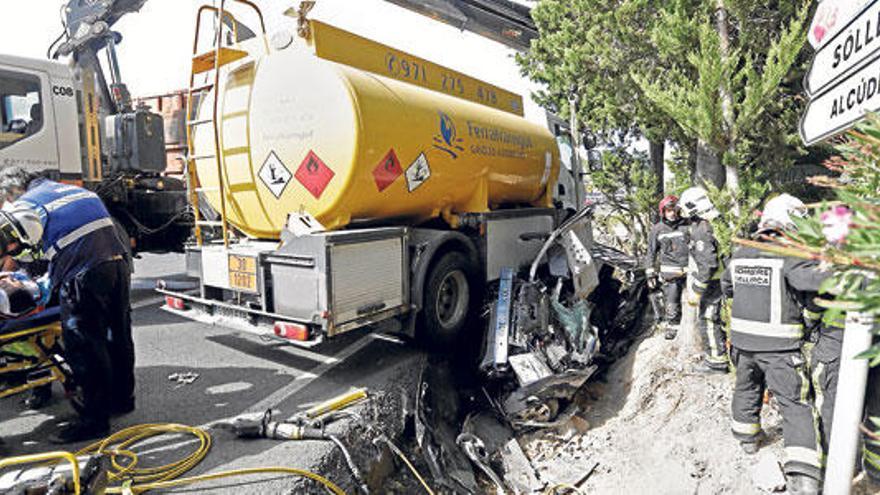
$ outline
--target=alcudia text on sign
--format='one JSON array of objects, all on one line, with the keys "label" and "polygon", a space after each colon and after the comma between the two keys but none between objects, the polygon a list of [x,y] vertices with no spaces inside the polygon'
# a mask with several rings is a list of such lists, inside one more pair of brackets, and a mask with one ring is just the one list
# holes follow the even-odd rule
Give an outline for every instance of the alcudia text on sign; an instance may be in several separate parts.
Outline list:
[{"label": "alcudia text on sign", "polygon": [[820,94],[814,96],[808,105],[800,126],[801,136],[806,144],[810,145],[847,129],[863,117],[865,113],[880,109],[880,54],[877,54],[854,72],[831,85]]},{"label": "alcudia text on sign", "polygon": [[823,45],[815,55],[809,71],[805,79],[805,86],[809,94],[816,94],[820,92],[830,84],[839,79],[880,48],[880,0],[873,0]]}]

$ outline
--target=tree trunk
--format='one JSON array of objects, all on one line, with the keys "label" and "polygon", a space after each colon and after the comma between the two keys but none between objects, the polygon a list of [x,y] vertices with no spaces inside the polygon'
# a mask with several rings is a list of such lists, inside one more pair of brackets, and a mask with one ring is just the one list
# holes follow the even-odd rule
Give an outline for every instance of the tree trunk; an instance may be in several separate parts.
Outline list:
[{"label": "tree trunk", "polygon": [[700,185],[708,183],[720,188],[724,186],[725,182],[725,171],[717,152],[701,139],[697,144],[696,173],[695,185]]},{"label": "tree trunk", "polygon": [[[731,160],[735,149],[734,144],[736,137],[736,125],[733,107],[733,98],[727,81],[725,81],[719,89],[721,98],[724,123],[728,142],[728,154]],[[716,28],[720,41],[720,48],[722,56],[725,60],[729,57],[730,49],[729,22],[725,0],[716,0]],[[725,173],[726,185],[729,190],[734,191],[738,190],[738,171],[735,163],[725,163]],[[721,160],[726,162],[729,160]]]},{"label": "tree trunk", "polygon": [[660,197],[664,195],[665,187],[665,178],[664,174],[665,168],[664,158],[665,152],[665,142],[651,140],[649,143],[649,153],[652,169],[658,179],[657,188],[657,193]]}]

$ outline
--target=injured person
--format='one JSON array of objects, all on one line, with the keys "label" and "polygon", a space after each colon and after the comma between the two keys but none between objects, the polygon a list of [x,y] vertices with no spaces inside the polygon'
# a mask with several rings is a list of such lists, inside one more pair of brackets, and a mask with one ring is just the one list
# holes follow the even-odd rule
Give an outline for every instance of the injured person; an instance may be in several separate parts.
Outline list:
[{"label": "injured person", "polygon": [[[50,295],[48,278],[44,277],[34,280],[21,271],[8,272],[0,272],[0,376],[0,380],[4,385],[0,390],[0,397],[12,395],[18,390],[22,391],[31,390],[31,395],[23,401],[28,409],[39,409],[47,405],[51,400],[51,381],[45,377],[46,371],[53,363],[48,358],[46,351],[58,350],[59,329],[54,326],[46,326],[49,320],[57,321],[57,311],[44,311]],[[50,377],[60,377],[60,371],[49,369]],[[43,328],[45,330],[31,333],[31,323],[35,329]]]},{"label": "injured person", "polygon": [[0,272],[0,319],[18,318],[35,312],[45,306],[49,295],[48,279],[41,278],[35,281],[22,272]]}]

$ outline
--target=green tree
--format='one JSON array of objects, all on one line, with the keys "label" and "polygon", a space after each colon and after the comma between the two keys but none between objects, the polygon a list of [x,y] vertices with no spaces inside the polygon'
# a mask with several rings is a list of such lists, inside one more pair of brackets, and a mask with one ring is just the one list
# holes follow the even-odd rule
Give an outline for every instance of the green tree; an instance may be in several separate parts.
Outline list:
[{"label": "green tree", "polygon": [[[655,57],[656,51],[645,34],[654,16],[648,0],[542,0],[531,13],[541,35],[534,41],[529,52],[517,57],[525,75],[545,85],[536,96],[539,103],[567,118],[574,113],[579,123],[602,141],[615,141],[620,134],[633,133],[646,137],[650,143],[650,159],[656,175],[663,177],[664,141],[670,138],[684,140],[685,135],[672,119],[668,118],[651,100],[647,99],[631,73],[631,66],[650,64],[652,69],[660,69],[663,63]],[[657,181],[657,187],[662,190],[662,181]]]},{"label": "green tree", "polygon": [[804,61],[806,21],[810,3],[802,0],[778,1],[771,5],[750,0],[706,0],[699,2],[683,0],[655,2],[658,8],[656,20],[649,30],[651,40],[661,59],[674,60],[672,66],[660,70],[650,67],[634,67],[634,77],[648,98],[681,127],[687,135],[697,140],[697,172],[700,179],[718,186],[726,184],[734,192],[739,186],[739,174],[760,139],[767,144],[783,143],[793,146],[796,128],[790,106],[781,105],[787,95],[797,94],[797,88],[791,81]]},{"label": "green tree", "polygon": [[568,118],[573,109],[580,121],[601,137],[634,130],[652,142],[652,162],[657,173],[661,175],[662,140],[670,139],[696,156],[696,179],[735,190],[738,186],[740,170],[754,166],[775,169],[791,164],[806,153],[797,139],[796,123],[803,104],[799,82],[810,53],[805,50],[805,25],[810,2],[803,0],[782,0],[768,3],[755,0],[542,0],[532,12],[540,34],[528,53],[518,57],[524,73],[545,86],[536,96],[540,103]]}]

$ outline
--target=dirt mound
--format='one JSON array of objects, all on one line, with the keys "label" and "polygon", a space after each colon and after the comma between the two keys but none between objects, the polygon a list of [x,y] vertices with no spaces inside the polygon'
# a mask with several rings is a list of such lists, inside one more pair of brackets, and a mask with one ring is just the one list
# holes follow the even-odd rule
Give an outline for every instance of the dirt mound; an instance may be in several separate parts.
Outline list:
[{"label": "dirt mound", "polygon": [[[758,474],[781,475],[775,461],[782,460],[781,419],[772,406],[764,408],[763,427],[769,438],[758,455],[749,456],[742,452],[729,430],[733,375],[703,375],[691,371],[697,357],[681,360],[676,341],[667,341],[657,335],[646,338],[633,347],[627,356],[613,365],[602,380],[595,381],[587,388],[582,401],[583,432],[541,433],[523,439],[527,451],[544,479],[559,482],[575,483],[592,473],[580,487],[584,493],[718,494],[723,493],[752,494],[762,492],[753,479]],[[763,457],[763,468],[756,467]]]}]

